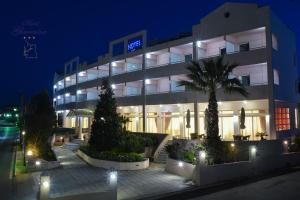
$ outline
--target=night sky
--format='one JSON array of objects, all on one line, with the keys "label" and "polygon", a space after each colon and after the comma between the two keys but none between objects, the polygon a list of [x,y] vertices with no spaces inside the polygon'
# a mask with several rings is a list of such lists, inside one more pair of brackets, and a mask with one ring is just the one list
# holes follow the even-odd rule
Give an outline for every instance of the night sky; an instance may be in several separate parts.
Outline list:
[{"label": "night sky", "polygon": [[[27,98],[46,88],[52,96],[52,85],[54,72],[63,70],[64,62],[79,55],[81,61],[95,61],[98,56],[107,52],[109,41],[143,29],[148,30],[148,40],[169,38],[176,35],[180,32],[190,32],[193,25],[198,23],[202,17],[226,1],[216,0],[176,0],[107,0],[84,1],[66,0],[47,0],[39,1],[23,0],[1,2],[0,15],[1,28],[0,35],[1,46],[0,51],[1,64],[0,95],[0,106],[10,104],[19,103],[19,94],[23,91]],[[259,1],[237,1],[256,3],[260,5],[270,5],[273,10],[297,35],[298,61],[300,57],[300,0],[261,0]],[[23,54],[24,40],[22,35],[16,34],[15,30],[21,30],[22,25],[31,27],[31,31],[40,32],[34,40],[37,45],[37,59],[25,58]]]}]

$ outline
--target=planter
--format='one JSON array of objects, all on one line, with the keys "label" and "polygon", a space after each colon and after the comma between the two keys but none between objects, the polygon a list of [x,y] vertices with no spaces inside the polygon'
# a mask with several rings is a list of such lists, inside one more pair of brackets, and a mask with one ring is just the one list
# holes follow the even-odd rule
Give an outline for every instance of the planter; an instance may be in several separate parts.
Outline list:
[{"label": "planter", "polygon": [[170,173],[178,175],[184,177],[188,179],[192,179],[192,177],[195,167],[196,166],[191,164],[183,161],[176,160],[169,158],[168,157],[165,169],[165,171]]},{"label": "planter", "polygon": [[118,162],[114,161],[102,160],[96,159],[89,156],[80,150],[78,150],[77,153],[77,155],[83,159],[86,162],[92,166],[96,167],[100,167],[106,169],[125,170],[136,170],[145,169],[149,167],[149,161],[148,157],[145,161],[137,162]]}]

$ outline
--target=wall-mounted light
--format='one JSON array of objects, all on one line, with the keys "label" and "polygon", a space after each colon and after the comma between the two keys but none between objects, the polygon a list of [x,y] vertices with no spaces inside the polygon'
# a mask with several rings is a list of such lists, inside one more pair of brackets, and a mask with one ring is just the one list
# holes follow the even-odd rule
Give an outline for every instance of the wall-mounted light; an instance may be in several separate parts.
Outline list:
[{"label": "wall-mounted light", "polygon": [[65,97],[69,97],[70,95],[70,93],[66,93],[65,96]]},{"label": "wall-mounted light", "polygon": [[202,44],[202,42],[201,41],[197,41],[196,44],[198,48],[201,48]]},{"label": "wall-mounted light", "polygon": [[151,58],[151,54],[150,53],[146,53],[146,58],[149,59]]},{"label": "wall-mounted light", "polygon": [[229,145],[233,148],[236,146],[234,145],[236,144],[232,143]]},{"label": "wall-mounted light", "polygon": [[111,63],[113,67],[116,67],[117,65],[117,63],[115,62],[113,62]]},{"label": "wall-mounted light", "polygon": [[145,79],[145,84],[150,84],[151,83],[150,79]]},{"label": "wall-mounted light", "polygon": [[57,96],[57,99],[61,99],[61,96]]},{"label": "wall-mounted light", "polygon": [[217,103],[219,106],[223,104],[222,102],[217,102]]},{"label": "wall-mounted light", "polygon": [[82,91],[81,90],[77,90],[77,94],[82,94]]},{"label": "wall-mounted light", "polygon": [[59,86],[62,86],[62,82],[60,80],[58,83]]},{"label": "wall-mounted light", "polygon": [[116,89],[116,85],[114,84],[112,84],[111,87],[112,89]]},{"label": "wall-mounted light", "polygon": [[242,102],[245,104],[249,103],[245,100]]},{"label": "wall-mounted light", "polygon": [[66,81],[70,81],[72,79],[70,77],[66,77],[65,79]]},{"label": "wall-mounted light", "polygon": [[86,75],[86,72],[84,71],[80,72],[79,71],[78,75],[81,76],[81,77]]},{"label": "wall-mounted light", "polygon": [[55,85],[52,87],[55,89],[58,87]]}]

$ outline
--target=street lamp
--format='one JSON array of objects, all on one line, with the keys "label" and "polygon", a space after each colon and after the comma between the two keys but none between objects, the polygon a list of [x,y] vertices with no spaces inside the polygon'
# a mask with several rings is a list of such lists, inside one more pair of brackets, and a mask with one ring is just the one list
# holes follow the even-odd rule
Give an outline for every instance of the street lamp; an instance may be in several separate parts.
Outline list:
[{"label": "street lamp", "polygon": [[34,153],[30,150],[28,150],[27,153],[28,156],[32,156],[33,154]]},{"label": "street lamp", "polygon": [[25,137],[26,133],[23,129],[22,134],[22,142],[23,156],[23,166],[26,166],[26,162],[25,147]]}]

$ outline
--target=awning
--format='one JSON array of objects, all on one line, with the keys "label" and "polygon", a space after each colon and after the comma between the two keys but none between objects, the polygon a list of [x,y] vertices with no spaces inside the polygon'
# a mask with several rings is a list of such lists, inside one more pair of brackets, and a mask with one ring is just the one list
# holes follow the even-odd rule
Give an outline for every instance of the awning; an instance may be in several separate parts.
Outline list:
[{"label": "awning", "polygon": [[92,117],[93,115],[93,111],[92,111],[88,109],[79,109],[75,110],[70,110],[66,117]]}]

